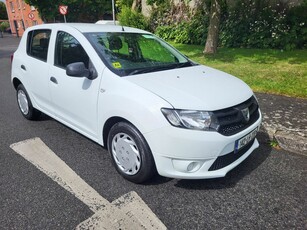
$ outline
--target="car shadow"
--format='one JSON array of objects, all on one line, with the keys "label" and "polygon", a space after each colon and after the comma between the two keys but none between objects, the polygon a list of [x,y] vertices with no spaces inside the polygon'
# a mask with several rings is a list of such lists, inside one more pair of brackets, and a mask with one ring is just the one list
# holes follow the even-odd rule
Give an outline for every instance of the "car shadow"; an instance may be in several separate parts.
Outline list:
[{"label": "car shadow", "polygon": [[52,118],[47,115],[43,113],[41,113],[41,114],[35,122],[46,121],[53,120],[53,118]]}]

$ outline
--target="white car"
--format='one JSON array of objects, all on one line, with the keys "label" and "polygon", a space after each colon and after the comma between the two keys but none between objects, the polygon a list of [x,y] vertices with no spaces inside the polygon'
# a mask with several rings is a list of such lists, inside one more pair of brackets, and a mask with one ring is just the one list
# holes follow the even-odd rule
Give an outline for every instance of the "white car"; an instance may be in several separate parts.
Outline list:
[{"label": "white car", "polygon": [[173,178],[198,179],[222,177],[248,157],[259,145],[255,137],[261,122],[261,115],[257,101],[251,89],[242,81],[228,74],[193,62],[165,42],[149,32],[133,28],[110,25],[84,24],[45,24],[28,28],[24,34],[12,61],[12,82],[17,92],[17,101],[21,112],[25,118],[33,120],[42,112],[107,148],[118,172],[129,181],[141,183],[150,178],[157,172],[163,176]]}]

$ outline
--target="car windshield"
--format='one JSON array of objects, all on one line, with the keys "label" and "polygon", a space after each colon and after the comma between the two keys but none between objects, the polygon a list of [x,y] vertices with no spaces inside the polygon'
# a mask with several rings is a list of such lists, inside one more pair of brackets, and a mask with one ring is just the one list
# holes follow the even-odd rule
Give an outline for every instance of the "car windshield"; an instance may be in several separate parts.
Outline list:
[{"label": "car windshield", "polygon": [[123,33],[107,32],[101,32],[97,33],[89,33],[85,34],[98,53],[103,62],[114,72],[121,76],[133,75],[138,74],[159,71],[177,68],[190,67],[188,66],[196,65],[190,61],[184,56],[165,42],[152,34],[129,33],[121,32]]}]

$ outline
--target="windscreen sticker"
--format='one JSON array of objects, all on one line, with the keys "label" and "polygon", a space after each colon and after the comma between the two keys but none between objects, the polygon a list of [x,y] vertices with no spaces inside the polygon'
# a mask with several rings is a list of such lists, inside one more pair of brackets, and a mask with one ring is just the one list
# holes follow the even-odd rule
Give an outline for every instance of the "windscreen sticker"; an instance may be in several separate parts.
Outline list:
[{"label": "windscreen sticker", "polygon": [[117,69],[122,68],[121,64],[118,62],[114,62],[113,64],[112,62],[113,67]]}]

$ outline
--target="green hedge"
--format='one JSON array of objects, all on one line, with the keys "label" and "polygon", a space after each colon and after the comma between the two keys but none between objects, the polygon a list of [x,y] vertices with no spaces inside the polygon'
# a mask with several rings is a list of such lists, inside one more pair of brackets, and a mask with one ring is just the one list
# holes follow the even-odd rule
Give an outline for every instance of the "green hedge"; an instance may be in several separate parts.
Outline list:
[{"label": "green hedge", "polygon": [[[293,7],[289,7],[289,4],[282,0],[266,1],[268,0],[237,0],[230,6],[223,0],[219,39],[219,46],[223,47],[262,48],[284,49],[288,50],[295,49],[302,49],[307,48],[307,0],[304,0],[300,5]],[[167,1],[151,1],[156,3],[151,15],[147,20],[140,12],[136,12],[127,7],[122,7],[119,17],[121,24],[139,28],[151,31],[155,33],[160,37],[167,40],[172,40],[177,43],[203,45],[205,44],[207,36],[207,29],[209,25],[209,18],[208,11],[202,6],[197,8],[197,12],[190,13],[187,5],[184,5],[185,9],[183,14],[178,18],[175,5]]]},{"label": "green hedge", "polygon": [[119,18],[120,24],[124,26],[128,26],[137,28],[145,30],[149,30],[149,27],[148,20],[139,12],[134,11],[129,8],[124,6],[119,14]]}]

